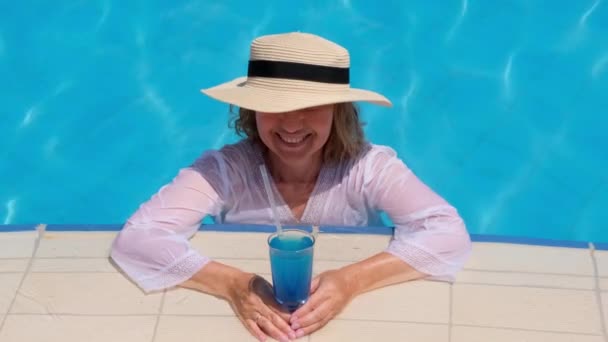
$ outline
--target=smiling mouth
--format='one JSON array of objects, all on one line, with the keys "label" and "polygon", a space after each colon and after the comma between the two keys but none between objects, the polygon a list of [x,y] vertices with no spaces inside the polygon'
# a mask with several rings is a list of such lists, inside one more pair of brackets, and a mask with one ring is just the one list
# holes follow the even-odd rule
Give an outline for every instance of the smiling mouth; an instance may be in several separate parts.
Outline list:
[{"label": "smiling mouth", "polygon": [[311,134],[307,134],[303,136],[297,137],[287,137],[280,135],[282,134],[277,133],[276,135],[278,136],[279,140],[280,140],[287,145],[296,146],[301,144],[311,136]]}]

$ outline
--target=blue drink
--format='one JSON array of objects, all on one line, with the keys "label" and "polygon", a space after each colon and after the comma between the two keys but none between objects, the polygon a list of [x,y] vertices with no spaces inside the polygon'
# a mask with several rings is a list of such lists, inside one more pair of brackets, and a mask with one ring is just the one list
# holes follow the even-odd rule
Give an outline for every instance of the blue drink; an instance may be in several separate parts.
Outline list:
[{"label": "blue drink", "polygon": [[307,301],[310,291],[310,287],[312,275],[313,249],[315,240],[313,236],[305,231],[297,230],[284,230],[282,235],[273,234],[269,237],[268,241],[270,249],[270,259],[275,300],[292,312]]}]

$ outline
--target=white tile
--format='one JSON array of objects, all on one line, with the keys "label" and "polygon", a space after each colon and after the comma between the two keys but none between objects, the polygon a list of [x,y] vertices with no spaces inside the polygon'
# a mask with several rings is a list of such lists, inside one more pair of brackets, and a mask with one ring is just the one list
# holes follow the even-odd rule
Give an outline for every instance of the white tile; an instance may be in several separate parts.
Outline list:
[{"label": "white tile", "polygon": [[607,328],[608,326],[608,292],[601,292],[601,302],[604,319],[604,324]]},{"label": "white tile", "polygon": [[[219,258],[214,260],[224,264],[232,266],[244,271],[259,274],[270,274],[271,272],[270,262],[268,258],[263,260],[259,259],[229,259]],[[313,274],[319,274],[325,271],[338,269],[352,263],[349,261],[329,261],[316,259],[313,262]]]},{"label": "white tile", "polygon": [[269,234],[265,233],[239,232],[228,232],[198,231],[190,241],[193,247],[205,255],[216,258],[265,259],[269,258],[269,252],[266,240]]},{"label": "white tile", "polygon": [[228,302],[222,299],[195,290],[179,288],[177,289],[173,289],[166,292],[162,312],[164,314],[204,315],[232,315],[233,312]]},{"label": "white tile", "polygon": [[[216,258],[229,258],[252,259],[269,260],[269,254],[267,240],[269,233],[237,232],[227,232],[199,231],[191,240],[192,245],[203,254]],[[343,261],[357,261],[368,257],[381,251],[386,248],[390,237],[379,235],[347,234],[322,234],[317,237],[314,253],[317,260]]]},{"label": "white tile", "polygon": [[85,273],[90,272],[118,273],[118,270],[113,266],[108,258],[88,258],[84,259],[72,258],[37,258],[32,262],[32,266],[29,272],[81,272]]},{"label": "white tile", "polygon": [[594,256],[596,260],[598,269],[598,275],[602,277],[608,277],[608,251],[597,251],[597,249],[594,253]]},{"label": "white tile", "polygon": [[38,235],[38,231],[28,231],[26,232],[2,232],[0,235],[0,259],[9,258],[31,258],[34,248],[36,239]]},{"label": "white tile", "polygon": [[30,273],[26,278],[17,298],[11,313],[101,314],[158,314],[162,293],[146,294],[118,273]]},{"label": "white tile", "polygon": [[317,239],[314,252],[317,260],[340,261],[358,261],[367,258],[380,252],[387,248],[391,236],[379,235],[347,234],[320,234]]},{"label": "white tile", "polygon": [[161,316],[156,336],[155,342],[197,341],[229,342],[240,341],[238,342],[257,341],[240,322],[236,317],[189,316]]},{"label": "white tile", "polygon": [[331,270],[335,270],[343,267],[353,263],[354,262],[348,261],[330,261],[315,259],[313,263],[313,275],[317,275],[323,272]]},{"label": "white tile", "polygon": [[23,275],[19,273],[0,274],[0,314],[6,313],[8,311],[10,304],[14,298],[20,282]]},{"label": "white tile", "polygon": [[495,342],[545,342],[549,341],[554,342],[605,342],[601,335],[585,335],[557,333],[517,330],[491,328],[453,326],[451,342],[486,342],[490,341]]},{"label": "white tile", "polygon": [[599,285],[601,290],[608,290],[608,278],[599,278]]},{"label": "white tile", "polygon": [[455,284],[453,290],[453,324],[506,328],[541,330],[546,331],[597,334],[601,333],[598,311],[594,291],[550,289]]},{"label": "white tile", "polygon": [[567,248],[510,244],[490,243],[474,243],[472,254],[464,268],[468,270],[481,270],[526,272],[541,273],[548,273],[574,275],[594,276],[593,265],[589,249]]},{"label": "white tile", "polygon": [[245,272],[249,272],[259,274],[270,274],[271,271],[270,266],[269,258],[261,259],[244,259],[242,258],[232,259],[216,258],[215,261],[234,267],[241,270]]},{"label": "white tile", "polygon": [[28,258],[21,258],[19,259],[4,259],[0,260],[0,273],[5,272],[25,272],[28,263],[30,259]]},{"label": "white tile", "polygon": [[447,324],[449,320],[449,284],[445,283],[428,281],[415,281],[389,286],[365,293],[354,299],[337,318],[342,319],[349,319],[383,321],[421,322],[428,323],[438,323]]},{"label": "white tile", "polygon": [[[233,310],[227,301],[205,293],[200,292],[196,290],[181,288],[177,288],[166,291],[162,314],[192,315],[234,315]],[[266,279],[269,284],[273,282],[270,274],[258,274],[262,277]]]},{"label": "white tile", "polygon": [[529,273],[509,272],[475,271],[469,270],[463,270],[456,275],[456,283],[490,284],[497,285],[524,286],[533,287],[547,287],[571,289],[577,289],[592,290],[596,287],[594,277],[542,274]]},{"label": "white tile", "polygon": [[334,320],[330,322],[324,327],[311,335],[310,342],[327,342],[342,341],[357,342],[380,341],[402,341],[437,342],[448,342],[448,325],[421,324],[394,322],[351,321]]},{"label": "white tile", "polygon": [[33,342],[50,341],[73,342],[124,342],[148,342],[152,341],[153,334],[156,317],[152,316],[143,317],[139,316],[122,316],[118,317],[102,316],[73,316],[51,315],[9,315],[6,320],[6,324],[0,333],[0,342]]},{"label": "white tile", "polygon": [[117,232],[45,232],[41,240],[36,256],[44,258],[53,257],[105,257],[109,255],[111,244]]}]

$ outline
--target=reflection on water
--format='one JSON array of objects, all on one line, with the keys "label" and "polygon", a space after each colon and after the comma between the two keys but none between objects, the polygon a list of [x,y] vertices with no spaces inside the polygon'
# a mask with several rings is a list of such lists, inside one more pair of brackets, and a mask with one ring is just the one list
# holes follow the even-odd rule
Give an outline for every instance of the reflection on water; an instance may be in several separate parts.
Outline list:
[{"label": "reflection on water", "polygon": [[427,2],[391,2],[379,8],[366,1],[342,0],[322,4],[277,2],[271,6],[236,0],[209,5],[194,1],[148,1],[145,6],[104,0],[93,6],[77,3],[58,5],[5,4],[0,12],[0,73],[6,81],[0,87],[0,158],[0,218],[3,223],[122,223],[137,206],[207,148],[215,148],[237,139],[227,126],[228,108],[201,95],[199,89],[245,74],[250,39],[262,34],[300,30],[322,34],[352,50],[352,86],[380,91],[394,101],[396,107],[388,109],[362,105],[367,134],[375,143],[392,145],[416,173],[458,207],[473,233],[537,236],[579,240],[608,241],[608,233],[600,228],[608,217],[601,203],[607,203],[608,144],[605,132],[608,85],[608,4],[601,0],[560,3],[516,1],[502,3],[451,1],[438,6]]}]

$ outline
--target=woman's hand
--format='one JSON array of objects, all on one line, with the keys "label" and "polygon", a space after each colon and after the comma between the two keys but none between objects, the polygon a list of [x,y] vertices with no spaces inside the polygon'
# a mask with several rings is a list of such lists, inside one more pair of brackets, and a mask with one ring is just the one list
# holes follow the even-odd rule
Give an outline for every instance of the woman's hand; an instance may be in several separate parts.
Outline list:
[{"label": "woman's hand", "polygon": [[292,329],[296,331],[296,335],[298,338],[312,333],[323,327],[341,311],[355,297],[356,292],[346,270],[341,269],[327,271],[314,278],[311,285],[311,294],[309,300],[301,307],[292,314],[290,321]]},{"label": "woman's hand", "polygon": [[272,286],[263,278],[257,275],[249,273],[244,273],[236,279],[228,296],[228,300],[232,308],[242,323],[249,331],[253,335],[261,341],[265,341],[267,335],[279,341],[289,341],[289,339],[296,339],[295,331],[289,327],[289,313],[282,311],[279,305],[274,299]]}]

